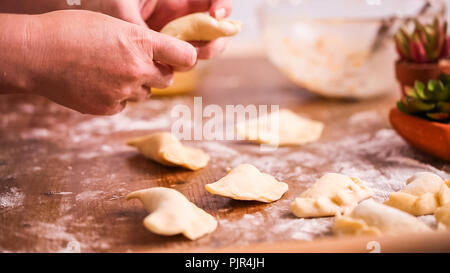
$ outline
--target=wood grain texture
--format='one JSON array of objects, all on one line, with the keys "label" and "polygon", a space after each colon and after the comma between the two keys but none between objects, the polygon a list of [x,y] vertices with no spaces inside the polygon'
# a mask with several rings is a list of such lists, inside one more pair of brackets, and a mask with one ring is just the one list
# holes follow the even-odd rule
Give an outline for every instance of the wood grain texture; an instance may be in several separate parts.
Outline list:
[{"label": "wood grain texture", "polygon": [[[332,218],[314,219],[296,219],[288,210],[288,204],[325,172],[330,171],[361,174],[376,191],[378,200],[386,197],[386,192],[400,189],[405,175],[415,171],[431,170],[447,176],[450,171],[448,164],[425,155],[411,148],[392,132],[387,119],[388,111],[394,104],[397,92],[383,98],[363,102],[327,100],[294,86],[283,77],[264,59],[217,60],[205,81],[193,95],[202,97],[204,105],[216,104],[222,107],[231,104],[276,104],[325,122],[325,132],[318,143],[299,147],[281,148],[271,154],[261,153],[256,145],[235,141],[188,141],[191,145],[202,148],[210,154],[212,162],[204,169],[194,172],[177,168],[164,167],[147,160],[125,144],[126,139],[156,131],[169,130],[171,123],[170,110],[179,103],[192,106],[193,100],[190,96],[151,99],[143,103],[129,105],[124,113],[111,117],[94,117],[80,114],[52,103],[43,98],[28,96],[0,96],[0,251],[25,252],[52,252],[65,251],[69,242],[77,242],[83,252],[175,251],[235,249],[260,245],[266,246],[255,250],[281,251],[286,242],[291,245],[285,249],[310,251],[314,248],[294,248],[291,244],[301,244],[305,239],[329,237]],[[153,234],[144,228],[142,221],[147,214],[137,200],[126,202],[124,197],[128,192],[155,186],[171,187],[180,191],[191,201],[217,218],[220,225],[215,232],[196,241],[189,241],[182,236],[164,237]],[[270,204],[229,200],[206,192],[204,185],[220,179],[228,168],[242,162],[248,162],[288,183],[290,188],[280,201]],[[448,240],[436,241],[436,250],[448,250]],[[420,251],[420,242],[413,247]],[[339,251],[338,246],[329,251]]]}]

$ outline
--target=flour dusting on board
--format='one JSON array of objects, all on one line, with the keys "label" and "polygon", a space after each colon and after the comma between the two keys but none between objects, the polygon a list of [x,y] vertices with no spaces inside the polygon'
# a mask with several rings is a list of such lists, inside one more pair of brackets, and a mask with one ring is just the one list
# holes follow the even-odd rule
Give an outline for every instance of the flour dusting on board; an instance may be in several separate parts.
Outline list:
[{"label": "flour dusting on board", "polygon": [[[432,172],[446,179],[450,178],[448,165],[437,161],[412,149],[391,129],[386,125],[387,114],[370,110],[353,113],[347,121],[344,134],[334,136],[332,120],[325,121],[324,137],[316,143],[293,147],[282,147],[271,153],[262,153],[258,145],[235,141],[193,141],[188,144],[203,149],[212,157],[206,169],[186,175],[183,170],[163,169],[138,154],[135,149],[125,146],[125,140],[132,135],[139,136],[151,131],[169,130],[172,123],[170,112],[173,106],[180,103],[190,105],[192,98],[179,98],[149,100],[141,104],[133,104],[120,114],[110,117],[95,117],[71,115],[66,125],[54,117],[61,113],[68,114],[61,107],[50,104],[45,107],[48,115],[31,122],[38,106],[27,103],[18,105],[18,112],[7,113],[0,120],[2,142],[16,144],[19,140],[23,144],[2,154],[0,160],[0,180],[7,181],[7,185],[0,189],[0,213],[17,214],[31,205],[27,204],[25,194],[37,194],[40,206],[53,210],[46,219],[37,218],[23,224],[28,227],[14,226],[4,230],[19,242],[45,240],[42,245],[28,246],[18,249],[1,246],[1,251],[44,251],[67,252],[71,250],[70,246],[79,245],[82,251],[114,251],[131,242],[150,242],[155,235],[148,233],[142,225],[142,219],[147,215],[143,209],[133,208],[124,200],[124,196],[136,187],[136,181],[149,181],[149,186],[159,183],[164,186],[173,186],[190,194],[191,200],[199,206],[203,206],[217,218],[219,225],[216,231],[195,243],[209,242],[209,246],[216,247],[294,240],[308,241],[324,236],[330,236],[334,218],[330,217],[307,219],[297,218],[289,211],[289,204],[326,172],[336,172],[360,178],[366,185],[374,190],[374,199],[379,202],[385,201],[391,191],[397,191],[403,187],[407,178],[417,172],[426,171]],[[203,184],[219,179],[212,171],[219,170],[222,175],[227,167],[233,168],[242,163],[249,163],[289,185],[289,191],[278,201],[268,204],[241,201],[230,202],[222,197],[212,196],[204,190]],[[29,183],[42,183],[48,186],[42,193],[28,192],[24,190]],[[10,129],[20,123],[36,125],[14,135]],[[435,228],[435,218],[429,215],[418,219]],[[237,204],[244,209],[245,215],[231,213]],[[9,166],[29,166],[23,169],[5,169]],[[157,115],[149,116],[147,110],[158,110]],[[183,184],[176,184],[180,177],[186,180]],[[20,179],[7,178],[21,173]],[[98,215],[108,215],[99,221]],[[123,232],[119,234],[113,232],[117,229]]]},{"label": "flour dusting on board", "polygon": [[[183,98],[169,100],[167,99],[151,100],[142,103],[133,105],[133,107],[129,107],[120,113],[109,117],[95,117],[78,124],[72,131],[71,136],[74,142],[78,142],[89,139],[92,134],[98,134],[102,135],[109,134],[112,132],[148,130],[169,130],[173,120],[171,117],[170,112],[173,106],[180,104],[188,104],[187,100]],[[158,110],[159,112],[158,116],[150,116],[143,114],[150,110]]]},{"label": "flour dusting on board", "polygon": [[23,193],[19,191],[19,189],[15,187],[11,187],[9,190],[3,193],[0,193],[0,208],[15,208],[23,205],[24,195]]},{"label": "flour dusting on board", "polygon": [[76,195],[75,199],[77,200],[75,201],[93,200],[97,198],[103,194],[103,192],[101,191],[86,191]]},{"label": "flour dusting on board", "polygon": [[[429,171],[448,179],[450,175],[445,171],[439,169],[415,159],[416,154],[392,129],[382,128],[372,134],[364,132],[364,125],[351,136],[343,137],[335,141],[314,143],[303,147],[295,147],[286,150],[280,149],[271,155],[259,154],[241,154],[234,158],[230,151],[229,156],[230,168],[242,163],[251,163],[262,171],[275,175],[278,179],[289,183],[289,191],[282,199],[267,206],[260,212],[245,215],[237,220],[220,219],[220,229],[228,230],[233,235],[226,239],[231,244],[246,245],[259,242],[271,242],[283,240],[312,240],[319,237],[332,234],[333,217],[326,217],[309,219],[297,218],[289,211],[289,204],[302,192],[312,185],[324,172],[317,173],[316,168],[326,167],[328,172],[336,172],[359,178],[369,187],[374,190],[374,199],[379,202],[385,201],[391,192],[400,190],[405,184],[406,180],[416,172]],[[369,122],[377,126],[377,112],[364,112],[355,115],[349,120],[349,124]],[[423,216],[418,218],[431,227],[436,228],[436,223],[433,216]],[[289,168],[293,163],[299,166],[293,168]],[[272,223],[267,226],[263,223]]]}]

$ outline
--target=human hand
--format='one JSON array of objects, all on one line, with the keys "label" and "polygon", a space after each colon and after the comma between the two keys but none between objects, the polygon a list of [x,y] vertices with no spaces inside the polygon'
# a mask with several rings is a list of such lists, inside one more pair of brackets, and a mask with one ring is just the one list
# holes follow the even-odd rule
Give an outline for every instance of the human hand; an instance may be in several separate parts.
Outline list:
[{"label": "human hand", "polygon": [[[230,15],[232,8],[232,0],[89,0],[82,8],[107,14],[127,21],[136,24],[143,26],[147,26],[154,30],[158,31],[169,22],[177,18],[196,12],[204,12],[209,11],[210,15],[218,19],[222,19]],[[225,49],[226,43],[226,38],[222,38],[208,42],[191,42],[197,50],[199,59],[209,59],[219,54]]]},{"label": "human hand", "polygon": [[29,51],[33,54],[28,59],[33,61],[26,65],[32,73],[33,82],[31,90],[35,93],[45,96],[58,103],[83,113],[96,114],[113,114],[123,110],[127,100],[141,100],[149,95],[151,87],[160,88],[168,87],[172,83],[173,70],[187,70],[195,65],[197,57],[194,47],[190,44],[138,25],[129,23],[103,14],[86,11],[59,11],[40,15],[32,16],[27,33],[30,33],[27,43],[31,47]]}]

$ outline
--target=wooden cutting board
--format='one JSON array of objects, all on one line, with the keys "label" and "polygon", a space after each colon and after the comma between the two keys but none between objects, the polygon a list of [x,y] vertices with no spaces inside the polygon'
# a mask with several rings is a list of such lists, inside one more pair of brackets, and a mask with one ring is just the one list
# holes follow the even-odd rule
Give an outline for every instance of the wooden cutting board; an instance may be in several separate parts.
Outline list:
[{"label": "wooden cutting board", "polygon": [[[29,96],[0,96],[0,251],[54,252],[63,251],[104,252],[131,251],[366,251],[366,239],[335,239],[330,233],[333,218],[297,219],[288,210],[289,203],[325,172],[339,172],[359,177],[376,191],[375,199],[380,202],[392,191],[400,189],[408,176],[418,171],[430,171],[449,178],[450,166],[444,162],[436,160],[411,148],[391,130],[387,117],[389,109],[395,104],[397,90],[381,98],[368,101],[340,101],[323,99],[293,85],[265,60],[257,59],[227,59],[215,61],[209,75],[193,95],[202,97],[203,107],[216,103],[224,110],[226,105],[277,104],[325,123],[325,130],[320,142],[300,147],[281,148],[272,153],[262,153],[258,146],[237,141],[193,141],[187,142],[208,152],[212,159],[207,168],[196,172],[160,166],[148,160],[124,144],[126,139],[156,131],[169,130],[174,119],[169,115],[174,106],[181,104],[192,107],[194,97],[190,96],[151,99],[141,104],[130,104],[124,112],[112,117],[97,117],[82,115],[54,104],[42,98]],[[143,227],[142,220],[147,214],[137,200],[126,201],[124,197],[128,192],[155,186],[169,187],[180,191],[190,200],[216,217],[220,225],[215,232],[196,241],[190,241],[181,236],[165,237],[152,234]],[[271,204],[237,201],[211,195],[205,191],[204,184],[214,182],[226,174],[226,168],[245,162],[249,163],[289,184],[289,192],[280,200]],[[389,239],[385,251],[449,251],[449,233],[438,233],[406,239]],[[434,227],[434,216],[424,216],[422,220]]]}]

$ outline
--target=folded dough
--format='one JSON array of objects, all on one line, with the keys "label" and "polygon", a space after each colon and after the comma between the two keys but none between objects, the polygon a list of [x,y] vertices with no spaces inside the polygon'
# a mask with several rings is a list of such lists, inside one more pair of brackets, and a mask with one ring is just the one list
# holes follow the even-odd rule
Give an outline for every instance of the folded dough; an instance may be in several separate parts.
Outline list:
[{"label": "folded dough", "polygon": [[311,217],[333,216],[339,213],[342,213],[350,211],[362,200],[366,199],[372,195],[372,191],[368,188],[358,179],[335,173],[327,173],[318,180],[316,182],[313,186],[304,192],[290,204],[290,209],[295,216],[304,218]]},{"label": "folded dough", "polygon": [[255,166],[248,164],[242,164],[231,170],[225,177],[224,177],[217,181],[217,182],[205,185],[206,190],[212,194],[223,196],[238,200],[254,200],[268,203],[280,199],[284,193],[288,190],[288,186],[286,183],[277,181],[274,177],[265,173],[261,173]]},{"label": "folded dough", "polygon": [[447,204],[437,209],[435,213],[435,217],[437,222],[443,225],[448,229],[450,229],[450,203]]},{"label": "folded dough", "polygon": [[188,201],[184,195],[173,189],[157,187],[132,192],[126,196],[127,200],[135,198],[140,199],[146,210],[150,213],[143,221],[145,227],[156,234],[169,236],[182,233],[186,237],[192,240],[196,239],[214,231],[217,226],[217,222],[214,217],[199,208],[194,204]]},{"label": "folded dough", "polygon": [[[262,116],[262,117],[237,124],[236,128],[237,134],[241,136],[245,139],[256,143],[280,146],[297,145],[313,142],[319,139],[322,133],[324,127],[323,123],[302,117],[287,109],[282,109],[278,112],[278,120],[276,116],[277,113],[272,113],[267,116]],[[278,123],[278,130],[271,127],[273,121]]]},{"label": "folded dough", "polygon": [[435,212],[437,208],[450,202],[450,188],[449,190],[450,180],[446,182],[440,177],[432,173],[426,172],[420,172],[411,177],[407,180],[406,185],[401,191],[391,193],[388,200],[383,203],[385,204],[394,207],[414,215],[422,215],[431,214]]},{"label": "folded dough", "polygon": [[160,32],[177,38],[186,41],[210,41],[222,37],[231,36],[235,35],[241,31],[242,22],[226,19],[218,20],[204,13],[194,13],[189,15],[176,19],[168,23]]},{"label": "folded dough", "polygon": [[179,166],[193,170],[197,170],[206,166],[209,160],[209,156],[205,153],[202,150],[185,146],[174,136],[167,132],[161,132],[150,135],[128,140],[127,145],[135,147],[145,156],[163,165],[170,166]]},{"label": "folded dough", "polygon": [[376,202],[372,200],[367,200],[362,202],[347,216],[337,216],[335,222],[333,229],[334,233],[338,235],[369,235],[392,234],[400,234],[432,231],[429,227],[415,217],[405,212]]}]

